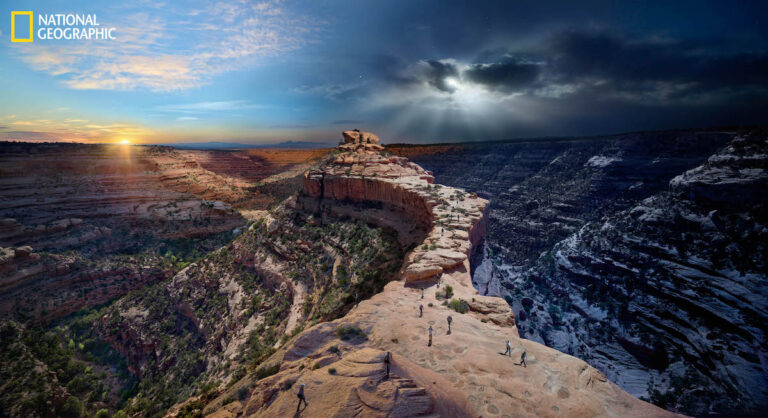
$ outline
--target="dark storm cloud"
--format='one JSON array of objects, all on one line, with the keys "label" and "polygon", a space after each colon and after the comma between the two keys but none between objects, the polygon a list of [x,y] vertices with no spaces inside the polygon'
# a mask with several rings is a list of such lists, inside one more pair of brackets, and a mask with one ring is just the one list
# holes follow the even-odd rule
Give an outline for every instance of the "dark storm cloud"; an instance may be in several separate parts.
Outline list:
[{"label": "dark storm cloud", "polygon": [[729,90],[729,94],[750,86],[764,88],[768,80],[768,56],[765,52],[749,53],[731,53],[719,50],[716,45],[706,43],[665,39],[631,39],[609,32],[587,32],[567,31],[554,36],[544,47],[541,53],[547,61],[547,76],[550,83],[580,83],[599,82],[603,92],[640,94],[651,93],[660,88],[674,89],[673,98],[684,99],[689,95],[704,93],[716,94],[720,90]]},{"label": "dark storm cloud", "polygon": [[459,77],[459,72],[456,66],[453,63],[430,60],[425,63],[429,66],[424,74],[426,78],[425,81],[431,86],[441,91],[450,93],[456,90],[455,88],[449,85],[446,81],[449,77]]},{"label": "dark storm cloud", "polygon": [[443,61],[426,61],[430,69],[422,76],[429,85],[441,91],[451,93],[456,90],[444,81],[450,76],[484,86],[488,90],[503,93],[518,92],[566,100],[569,95],[589,94],[595,100],[620,97],[624,100],[656,100],[658,105],[666,105],[668,101],[687,102],[726,100],[743,94],[768,94],[768,52],[734,53],[713,43],[653,38],[632,38],[608,31],[564,31],[544,38],[532,47],[524,50],[492,50],[480,53],[474,63],[467,64],[461,71],[454,63]]},{"label": "dark storm cloud", "polygon": [[540,71],[540,65],[535,63],[523,61],[513,57],[508,57],[502,61],[488,64],[473,64],[463,73],[463,77],[468,80],[485,86],[491,89],[496,89],[506,91],[512,91],[530,87],[537,81]]}]

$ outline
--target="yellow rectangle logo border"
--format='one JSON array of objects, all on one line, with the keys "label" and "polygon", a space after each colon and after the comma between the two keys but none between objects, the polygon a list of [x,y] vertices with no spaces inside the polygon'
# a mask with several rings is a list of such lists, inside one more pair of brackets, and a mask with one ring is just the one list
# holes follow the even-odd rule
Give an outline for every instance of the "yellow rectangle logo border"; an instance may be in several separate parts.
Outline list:
[{"label": "yellow rectangle logo border", "polygon": [[[11,11],[11,18],[12,19],[11,26],[11,42],[33,42],[34,38],[33,11]],[[24,16],[29,16],[29,38],[19,39],[15,37],[15,19],[17,15]]]}]

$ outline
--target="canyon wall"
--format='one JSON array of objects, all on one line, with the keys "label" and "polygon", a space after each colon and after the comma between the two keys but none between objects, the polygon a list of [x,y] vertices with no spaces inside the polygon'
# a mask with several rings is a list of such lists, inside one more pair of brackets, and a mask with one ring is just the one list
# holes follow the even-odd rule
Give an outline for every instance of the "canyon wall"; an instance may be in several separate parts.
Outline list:
[{"label": "canyon wall", "polygon": [[425,146],[394,146],[390,149],[419,163],[447,184],[468,189],[491,199],[489,225],[483,253],[478,255],[473,280],[482,294],[504,296],[514,309],[520,334],[585,360],[629,392],[672,410],[699,415],[711,412],[758,411],[766,405],[765,335],[766,251],[765,219],[766,131],[749,132],[695,131],[642,132],[604,137]]},{"label": "canyon wall", "polygon": [[[309,403],[301,413],[310,416],[358,415],[523,416],[663,416],[672,414],[632,397],[582,361],[518,336],[514,315],[504,299],[479,295],[471,283],[468,257],[484,235],[487,201],[455,188],[432,184],[432,175],[406,160],[381,154],[378,150],[355,143],[305,175],[305,190],[320,217],[331,205],[373,201],[396,207],[406,215],[429,225],[423,240],[405,256],[399,280],[388,283],[380,293],[360,302],[340,320],[318,324],[298,334],[260,367],[277,367],[275,375],[259,378],[259,374],[247,376],[205,407],[204,412],[224,417],[242,414],[262,416],[288,416],[296,410],[296,386],[301,385]],[[390,358],[391,374],[387,374],[384,359]],[[508,357],[503,351],[509,339],[511,351]],[[526,365],[519,361],[523,352],[527,354]]]}]

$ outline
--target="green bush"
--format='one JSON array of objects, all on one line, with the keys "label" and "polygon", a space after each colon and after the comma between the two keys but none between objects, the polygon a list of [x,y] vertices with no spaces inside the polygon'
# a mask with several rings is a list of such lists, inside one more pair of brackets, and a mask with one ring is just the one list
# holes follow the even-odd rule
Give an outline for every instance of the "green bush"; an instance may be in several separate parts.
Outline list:
[{"label": "green bush", "polygon": [[262,367],[256,370],[255,375],[258,380],[271,376],[279,372],[280,365],[279,363],[271,366]]},{"label": "green bush", "polygon": [[83,416],[84,412],[84,407],[82,401],[78,398],[74,396],[70,396],[58,411],[59,416],[64,417],[68,417],[79,418]]},{"label": "green bush", "polygon": [[435,294],[436,298],[440,300],[441,299],[451,299],[454,294],[452,286],[448,285],[445,285],[443,291],[437,291]]},{"label": "green bush", "polygon": [[242,386],[244,387],[239,388],[237,392],[237,398],[241,401],[247,398],[249,394],[249,390],[247,386]]},{"label": "green bush", "polygon": [[450,303],[448,304],[449,308],[450,308],[456,311],[463,314],[469,311],[469,306],[466,301],[459,299],[451,299]]},{"label": "green bush", "polygon": [[336,375],[337,371],[335,368],[329,368],[328,371],[328,373],[332,375]]}]

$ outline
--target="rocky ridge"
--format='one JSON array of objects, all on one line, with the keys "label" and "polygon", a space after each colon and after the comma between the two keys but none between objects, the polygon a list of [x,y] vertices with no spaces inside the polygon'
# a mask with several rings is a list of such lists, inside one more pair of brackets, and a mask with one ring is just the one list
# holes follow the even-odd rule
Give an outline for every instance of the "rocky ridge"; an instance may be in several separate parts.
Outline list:
[{"label": "rocky ridge", "polygon": [[[278,368],[273,376],[259,379],[258,373],[241,379],[226,393],[209,403],[204,412],[213,416],[286,416],[295,413],[295,385],[304,384],[309,404],[301,413],[308,416],[356,415],[367,416],[497,416],[515,414],[523,416],[663,416],[671,414],[630,396],[583,361],[519,337],[512,312],[502,299],[479,295],[471,284],[469,257],[483,238],[487,201],[452,187],[433,185],[431,174],[403,158],[392,157],[366,147],[358,147],[353,133],[344,133],[354,141],[354,152],[343,146],[320,167],[305,174],[306,201],[303,205],[321,214],[346,201],[376,202],[396,207],[428,227],[424,240],[406,255],[399,280],[388,283],[381,292],[361,302],[341,319],[313,326],[295,337],[261,366]],[[392,375],[386,380],[383,359],[386,352],[392,353]],[[503,355],[505,341],[512,341],[512,359]],[[515,364],[523,351],[527,352],[528,367]],[[434,330],[434,343],[427,345],[427,330],[431,326]],[[445,322],[447,315],[455,317],[449,334]],[[425,312],[420,316],[419,305]]]}]

